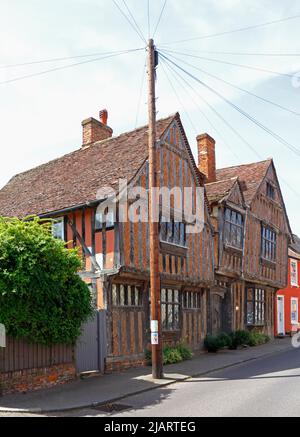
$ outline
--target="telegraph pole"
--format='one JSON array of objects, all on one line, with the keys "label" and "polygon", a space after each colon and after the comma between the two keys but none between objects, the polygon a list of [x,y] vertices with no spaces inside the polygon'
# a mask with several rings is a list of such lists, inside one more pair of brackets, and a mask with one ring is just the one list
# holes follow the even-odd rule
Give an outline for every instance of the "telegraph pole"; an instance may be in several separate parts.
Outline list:
[{"label": "telegraph pole", "polygon": [[162,348],[161,327],[161,313],[160,296],[161,292],[160,285],[159,258],[159,224],[157,220],[159,216],[159,198],[155,196],[153,188],[158,188],[157,165],[156,132],[156,106],[155,83],[155,72],[157,64],[157,52],[156,52],[153,39],[150,39],[148,43],[148,100],[149,122],[149,214],[150,258],[150,285],[151,307],[151,334],[152,356],[152,375],[154,379],[159,379],[163,378]]}]

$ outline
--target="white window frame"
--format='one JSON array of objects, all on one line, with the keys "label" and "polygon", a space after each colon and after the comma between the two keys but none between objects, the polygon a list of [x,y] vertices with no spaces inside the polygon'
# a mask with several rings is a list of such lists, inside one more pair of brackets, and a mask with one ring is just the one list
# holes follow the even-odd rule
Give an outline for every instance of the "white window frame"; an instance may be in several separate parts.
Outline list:
[{"label": "white window frame", "polygon": [[[291,300],[291,324],[294,325],[298,325],[299,321],[299,303],[298,298],[292,297]],[[293,313],[293,302],[296,302],[296,317],[294,321],[292,315]]]},{"label": "white window frame", "polygon": [[[64,217],[57,217],[59,218],[55,218],[52,224],[52,233],[53,237],[55,237],[61,239],[63,241],[65,241],[64,228]],[[62,223],[61,231],[61,235],[56,235],[54,232],[54,225],[58,223]]]},{"label": "white window frame", "polygon": [[[291,259],[290,262],[290,282],[291,286],[298,286],[298,264],[297,260]],[[292,265],[296,266],[295,267],[295,274],[292,274]]]}]

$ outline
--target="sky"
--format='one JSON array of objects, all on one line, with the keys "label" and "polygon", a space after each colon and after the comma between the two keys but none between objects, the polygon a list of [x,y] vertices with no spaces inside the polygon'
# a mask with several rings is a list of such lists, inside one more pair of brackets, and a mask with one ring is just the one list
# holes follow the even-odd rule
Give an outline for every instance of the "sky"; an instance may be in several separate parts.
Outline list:
[{"label": "sky", "polygon": [[[109,124],[116,135],[147,123],[146,55],[144,42],[126,20],[112,0],[54,0],[46,2],[35,0],[0,0],[0,127],[1,137],[0,184],[1,188],[14,175],[75,150],[81,147],[81,121],[91,116],[98,118],[99,109],[108,108]],[[207,132],[216,139],[217,168],[262,160],[273,156],[293,232],[300,234],[300,181],[299,172],[300,156],[290,150],[290,146],[300,149],[300,116],[274,106],[209,76],[210,74],[300,114],[300,56],[266,56],[266,54],[300,54],[300,18],[246,31],[183,42],[178,41],[232,30],[300,14],[300,3],[295,0],[168,0],[155,36],[155,42],[159,50],[170,50],[164,55],[177,57],[174,61],[229,101],[284,139],[290,145],[284,145],[230,106],[223,99],[186,75],[187,85],[161,59],[157,72],[157,110],[159,119],[179,110],[196,160],[196,135]],[[145,38],[153,35],[165,0],[150,0],[148,21],[148,0],[127,0],[127,4],[134,16]],[[96,61],[103,53],[140,48],[142,50]],[[55,71],[16,81],[12,80],[51,69]],[[229,63],[270,70],[283,75],[237,66]],[[57,58],[96,54],[97,55],[58,61]],[[18,66],[12,65],[55,59],[55,61]],[[61,69],[66,66],[91,59],[95,61]],[[117,0],[119,6],[125,10],[125,1]]]}]

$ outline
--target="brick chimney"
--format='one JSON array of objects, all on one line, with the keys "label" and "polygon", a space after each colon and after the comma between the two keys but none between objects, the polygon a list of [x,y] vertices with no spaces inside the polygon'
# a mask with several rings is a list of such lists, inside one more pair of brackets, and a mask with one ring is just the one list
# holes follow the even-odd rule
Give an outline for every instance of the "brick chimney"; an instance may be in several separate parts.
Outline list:
[{"label": "brick chimney", "polygon": [[206,133],[200,135],[197,137],[198,153],[198,167],[201,172],[206,175],[206,183],[215,182],[216,180],[216,171],[215,148],[215,140]]},{"label": "brick chimney", "polygon": [[113,131],[107,124],[108,117],[108,113],[106,109],[99,111],[99,117],[100,121],[96,120],[95,118],[91,117],[87,119],[82,122],[83,132],[83,142],[82,147],[86,147],[89,146],[95,142],[105,140],[112,137]]}]

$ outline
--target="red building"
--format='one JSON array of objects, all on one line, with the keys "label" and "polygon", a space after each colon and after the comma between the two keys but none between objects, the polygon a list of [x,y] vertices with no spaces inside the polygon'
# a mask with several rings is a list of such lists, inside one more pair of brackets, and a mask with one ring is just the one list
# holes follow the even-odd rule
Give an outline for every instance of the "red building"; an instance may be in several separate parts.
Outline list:
[{"label": "red building", "polygon": [[276,306],[275,311],[275,334],[279,336],[289,334],[300,331],[300,321],[299,319],[300,309],[300,240],[295,234],[293,237],[293,243],[289,246],[288,279],[288,286],[284,289],[277,292]]}]

